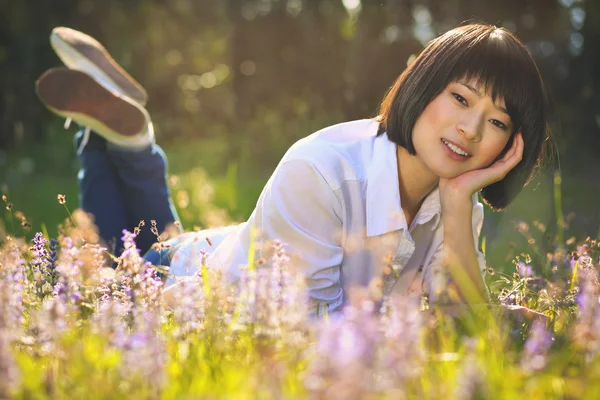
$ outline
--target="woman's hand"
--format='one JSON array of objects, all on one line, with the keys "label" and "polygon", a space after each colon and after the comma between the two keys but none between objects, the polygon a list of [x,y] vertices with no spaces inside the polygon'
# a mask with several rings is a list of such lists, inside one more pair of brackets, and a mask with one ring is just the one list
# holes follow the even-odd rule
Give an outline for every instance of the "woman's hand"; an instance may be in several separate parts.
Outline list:
[{"label": "woman's hand", "polygon": [[466,172],[454,178],[450,179],[441,178],[439,183],[440,195],[442,202],[451,201],[459,201],[470,200],[474,193],[491,184],[502,180],[522,159],[524,148],[524,143],[521,132],[516,134],[511,147],[506,153],[502,159],[496,161],[489,167]]}]

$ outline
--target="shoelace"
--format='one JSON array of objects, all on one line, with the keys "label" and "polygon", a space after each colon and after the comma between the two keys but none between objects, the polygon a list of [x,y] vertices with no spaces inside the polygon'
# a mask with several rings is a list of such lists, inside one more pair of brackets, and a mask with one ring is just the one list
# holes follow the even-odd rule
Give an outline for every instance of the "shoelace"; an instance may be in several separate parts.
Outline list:
[{"label": "shoelace", "polygon": [[[82,154],[83,150],[89,141],[91,131],[89,127],[86,127],[84,132],[84,136],[76,152],[78,156]],[[72,119],[68,117],[65,121],[64,125],[64,129],[68,129],[69,128],[72,121]]]},{"label": "shoelace", "polygon": [[86,127],[84,131],[84,134],[81,142],[77,150],[77,154],[78,156],[82,154],[83,150],[89,141],[91,130],[89,127]]}]

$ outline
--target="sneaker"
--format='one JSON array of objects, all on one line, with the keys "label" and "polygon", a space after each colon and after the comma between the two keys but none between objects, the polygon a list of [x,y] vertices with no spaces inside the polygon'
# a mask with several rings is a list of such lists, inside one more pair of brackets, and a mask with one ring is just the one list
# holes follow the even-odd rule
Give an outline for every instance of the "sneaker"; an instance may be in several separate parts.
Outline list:
[{"label": "sneaker", "polygon": [[107,89],[83,72],[62,67],[51,69],[43,73],[36,82],[36,92],[39,98],[50,111],[65,118],[70,118],[81,126],[86,126],[110,142],[118,146],[133,148],[143,148],[154,142],[154,135],[148,112],[136,102],[125,96],[121,96]]},{"label": "sneaker", "polygon": [[143,106],[146,104],[148,96],[144,88],[120,66],[116,62],[102,45],[94,38],[81,32],[65,27],[58,27],[53,29],[50,38],[51,45],[58,56],[68,68],[82,71],[93,77],[98,82],[113,92],[129,97]]}]

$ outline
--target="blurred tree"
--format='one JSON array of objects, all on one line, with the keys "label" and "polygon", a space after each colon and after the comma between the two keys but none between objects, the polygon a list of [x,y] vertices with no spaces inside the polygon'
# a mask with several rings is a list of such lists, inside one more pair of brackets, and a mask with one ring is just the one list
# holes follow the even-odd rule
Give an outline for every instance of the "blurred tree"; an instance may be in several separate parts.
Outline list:
[{"label": "blurred tree", "polygon": [[395,79],[405,68],[410,55],[418,53],[422,47],[413,34],[414,21],[412,17],[413,1],[407,1],[400,2],[389,0],[380,6],[370,6],[368,1],[357,17],[356,28],[356,34],[350,40],[349,52],[344,75],[346,82],[344,93],[345,105],[345,114],[351,118],[362,118],[375,115],[379,104],[384,95]]},{"label": "blurred tree", "polygon": [[[106,0],[103,5],[89,0],[26,0],[1,3],[0,24],[0,82],[4,90],[0,100],[0,147],[8,148],[17,141],[40,137],[51,116],[38,103],[32,91],[33,81],[45,68],[60,64],[48,45],[48,34],[55,25],[67,25],[90,34],[104,43],[114,57],[148,89],[150,96],[149,108],[157,124],[158,133],[166,138],[227,133],[237,136],[248,119],[274,120],[264,116],[271,109],[279,120],[339,113],[350,119],[373,115],[383,94],[404,67],[409,56],[419,51],[428,39],[466,20],[482,20],[508,26],[530,45],[542,68],[551,70],[545,77],[550,81],[556,79],[556,57],[566,58],[568,12],[554,0],[510,0],[483,2],[475,0],[407,0],[361,1],[355,9],[346,9],[342,0],[155,0],[128,2]],[[598,20],[593,8],[599,6],[590,0],[586,4],[585,44],[594,40],[590,25]],[[572,68],[589,68],[599,56],[586,44],[584,54]],[[555,49],[553,56],[543,56],[536,52],[542,41]]]},{"label": "blurred tree", "polygon": [[[585,147],[595,158],[600,151],[600,1],[586,0],[583,8],[585,21],[581,30],[583,45],[581,55],[573,57],[571,65],[572,75],[571,85],[577,92],[581,108],[579,116],[581,123],[581,132],[585,133],[582,138],[586,143]],[[577,41],[577,35],[570,40]],[[594,166],[599,167],[598,162]],[[576,35],[577,31],[572,33]]]},{"label": "blurred tree", "polygon": [[30,138],[39,139],[45,122],[33,90],[34,81],[43,69],[42,63],[52,55],[44,38],[38,33],[53,23],[49,17],[53,11],[63,9],[64,1],[39,0],[32,6],[29,1],[15,2],[3,1],[0,6],[0,86],[2,90],[0,97],[0,148],[9,148],[17,142],[21,142]]}]

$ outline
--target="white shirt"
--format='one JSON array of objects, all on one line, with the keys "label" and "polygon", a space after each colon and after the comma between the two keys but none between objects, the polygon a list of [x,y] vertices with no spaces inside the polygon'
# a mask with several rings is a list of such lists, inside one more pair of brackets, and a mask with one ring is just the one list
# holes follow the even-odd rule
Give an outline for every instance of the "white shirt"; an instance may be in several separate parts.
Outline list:
[{"label": "white shirt", "polygon": [[[247,265],[252,231],[259,232],[256,242],[256,259],[263,256],[268,241],[277,239],[283,242],[294,267],[302,270],[305,275],[312,311],[327,305],[330,312],[339,309],[347,299],[345,294],[352,285],[368,286],[373,278],[384,276],[384,293],[421,294],[421,286],[432,297],[435,291],[434,282],[435,271],[440,271],[443,246],[443,231],[439,193],[437,187],[428,195],[409,227],[401,206],[398,178],[396,146],[385,134],[377,137],[378,122],[371,120],[359,120],[327,127],[300,140],[287,151],[264,188],[248,221],[236,226],[189,233],[171,261],[171,271],[178,276],[191,275],[198,264],[189,262],[204,248],[209,253],[208,266],[224,268],[228,277],[234,282],[241,276],[240,267]],[[473,198],[473,236],[477,244],[483,221],[483,207],[475,194]],[[485,258],[476,248],[481,269],[485,274]],[[394,274],[383,274],[386,265],[392,268]]]}]

